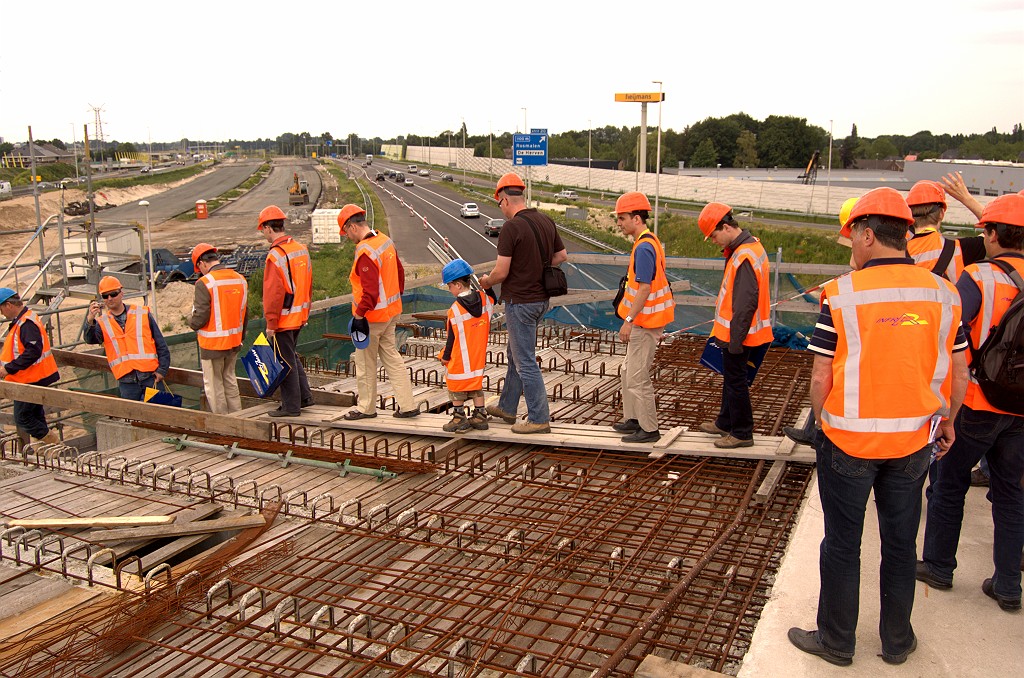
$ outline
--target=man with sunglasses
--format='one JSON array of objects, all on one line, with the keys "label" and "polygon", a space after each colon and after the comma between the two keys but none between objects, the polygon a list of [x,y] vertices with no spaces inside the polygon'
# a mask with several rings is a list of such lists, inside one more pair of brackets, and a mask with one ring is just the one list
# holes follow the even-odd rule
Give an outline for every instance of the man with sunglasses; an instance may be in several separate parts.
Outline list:
[{"label": "man with sunglasses", "polygon": [[103,344],[109,365],[118,383],[120,396],[125,399],[143,401],[146,387],[153,388],[164,379],[170,367],[170,353],[165,340],[149,308],[144,306],[126,305],[123,300],[123,292],[121,282],[113,276],[105,276],[99,282],[98,291],[103,303],[94,301],[90,303],[83,332],[87,344]]},{"label": "man with sunglasses", "polygon": [[[0,313],[11,322],[11,328],[4,341],[0,357],[0,378],[12,382],[40,386],[48,386],[59,381],[58,369],[50,349],[50,343],[41,320],[34,312],[26,307],[14,289],[0,287]],[[18,431],[44,443],[59,443],[57,433],[49,429],[45,416],[43,405],[29,402],[13,401],[13,414]]]},{"label": "man with sunglasses", "polygon": [[[549,265],[556,266],[567,260],[567,253],[552,219],[525,204],[525,183],[517,174],[511,172],[502,176],[497,183],[494,197],[506,220],[499,235],[496,264],[491,273],[480,278],[480,286],[485,290],[501,283],[501,301],[505,302],[506,324],[508,330],[507,375],[497,405],[487,406],[487,413],[512,425],[512,432],[522,434],[546,433],[550,431],[550,414],[543,376],[536,361],[537,326],[547,311],[549,299],[543,283],[544,257],[551,256]],[[516,421],[520,400],[525,396],[528,413],[527,421]]]}]

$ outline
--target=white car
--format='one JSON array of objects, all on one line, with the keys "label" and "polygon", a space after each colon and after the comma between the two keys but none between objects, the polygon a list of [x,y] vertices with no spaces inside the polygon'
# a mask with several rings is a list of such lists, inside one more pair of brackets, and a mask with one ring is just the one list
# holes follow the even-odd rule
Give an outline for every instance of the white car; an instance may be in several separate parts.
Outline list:
[{"label": "white car", "polygon": [[413,178],[409,177],[406,177],[404,181],[404,185],[407,186],[413,186],[414,182]]},{"label": "white car", "polygon": [[430,171],[426,169],[422,169],[418,171],[419,176],[428,177],[430,176]]},{"label": "white car", "polygon": [[578,199],[578,195],[575,191],[566,189],[559,192],[555,194],[555,199],[565,199],[574,201]]},{"label": "white car", "polygon": [[464,203],[460,209],[460,214],[462,218],[479,218],[480,214],[479,209],[476,203]]}]

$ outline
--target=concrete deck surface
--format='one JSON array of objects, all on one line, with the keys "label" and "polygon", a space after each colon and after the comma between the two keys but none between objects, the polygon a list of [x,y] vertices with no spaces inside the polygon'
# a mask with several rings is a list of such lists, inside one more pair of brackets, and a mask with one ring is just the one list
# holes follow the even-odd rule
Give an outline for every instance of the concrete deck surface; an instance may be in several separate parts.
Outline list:
[{"label": "concrete deck surface", "polygon": [[[790,627],[815,628],[818,588],[818,548],[824,532],[821,506],[815,481],[809,489],[771,597],[764,611],[738,676],[750,678],[813,676],[817,678],[869,676],[936,677],[1024,676],[1024,613],[1006,613],[981,591],[981,582],[993,574],[991,555],[993,534],[990,505],[986,498],[986,488],[971,488],[967,497],[953,590],[938,591],[918,582],[912,621],[920,645],[902,666],[884,664],[877,631],[879,619],[878,576],[880,545],[873,499],[869,501],[861,552],[862,570],[860,608],[856,652],[852,666],[838,667],[800,651],[789,643],[786,634]],[[918,554],[922,546],[925,507],[918,537]]]}]

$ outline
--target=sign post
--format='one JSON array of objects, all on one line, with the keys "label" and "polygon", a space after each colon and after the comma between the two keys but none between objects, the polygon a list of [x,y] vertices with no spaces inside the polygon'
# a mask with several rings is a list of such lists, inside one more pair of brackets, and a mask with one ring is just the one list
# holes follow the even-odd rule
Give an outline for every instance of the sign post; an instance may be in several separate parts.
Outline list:
[{"label": "sign post", "polygon": [[547,166],[548,138],[547,129],[531,129],[531,134],[513,134],[513,167],[527,167],[527,203],[529,206],[532,196],[532,183],[529,169],[534,166]]}]

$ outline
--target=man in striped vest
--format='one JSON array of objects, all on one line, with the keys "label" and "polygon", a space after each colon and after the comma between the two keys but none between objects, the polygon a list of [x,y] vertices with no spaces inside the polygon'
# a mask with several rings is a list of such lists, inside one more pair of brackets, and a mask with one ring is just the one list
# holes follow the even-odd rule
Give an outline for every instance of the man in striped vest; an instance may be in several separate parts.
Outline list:
[{"label": "man in striped vest", "polygon": [[394,390],[397,407],[392,416],[399,418],[417,417],[420,413],[413,399],[411,378],[396,344],[396,330],[398,319],[402,311],[402,296],[405,282],[404,270],[393,242],[387,235],[373,231],[365,221],[365,209],[353,204],[346,204],[337,217],[340,233],[356,246],[349,278],[353,295],[352,310],[353,320],[368,323],[369,345],[363,349],[357,348],[354,354],[357,372],[358,408],[347,413],[344,418],[351,420],[376,417],[378,360],[382,363]]},{"label": "man in striped vest", "polygon": [[674,299],[667,279],[664,249],[659,239],[647,228],[646,221],[652,208],[647,196],[640,192],[628,192],[618,198],[615,208],[617,223],[623,233],[634,240],[622,299],[616,309],[617,316],[623,319],[618,338],[627,345],[621,386],[624,420],[613,425],[615,431],[626,434],[621,441],[629,443],[653,443],[660,439],[655,393],[651,375],[651,369],[658,344],[666,326],[674,320]]},{"label": "man in striped vest", "polygon": [[282,358],[291,368],[280,387],[281,406],[267,414],[271,417],[299,416],[301,408],[313,405],[313,399],[306,375],[297,355],[296,348],[298,334],[307,321],[310,312],[312,291],[312,268],[308,250],[285,232],[286,214],[278,206],[270,205],[259,213],[257,228],[270,246],[265,264],[263,284],[263,308],[266,325],[265,336],[276,343]]},{"label": "man in striped vest", "polygon": [[83,332],[87,344],[103,344],[110,369],[118,382],[120,396],[125,399],[143,401],[146,388],[155,388],[164,378],[170,367],[170,352],[150,309],[144,306],[126,305],[123,300],[123,291],[120,281],[112,276],[105,276],[99,281],[98,290],[104,305],[94,301],[90,303]]},{"label": "man in striped vest", "polygon": [[[38,316],[25,306],[15,290],[8,288],[0,288],[0,313],[12,323],[0,353],[0,378],[12,382],[40,386],[49,386],[59,380],[58,368],[52,355],[48,336]],[[59,442],[56,432],[50,430],[47,424],[43,405],[29,402],[13,401],[13,414],[18,431],[46,444]]]},{"label": "man in striped vest", "polygon": [[916,537],[921,515],[921,493],[931,456],[942,457],[954,440],[953,423],[967,387],[966,338],[961,327],[961,302],[953,284],[916,265],[906,255],[906,236],[913,217],[902,195],[887,186],[868,192],[855,204],[848,223],[855,270],[828,283],[823,290],[821,312],[809,347],[815,354],[810,385],[811,404],[822,429],[815,437],[817,481],[825,528],[819,563],[820,587],[816,630],[789,629],[788,638],[798,649],[840,666],[850,665],[855,651],[859,601],[862,532],[867,503],[873,491],[882,544],[880,573],[880,632],[883,661],[901,665],[918,645],[911,621],[915,592]]},{"label": "man in striped vest", "polygon": [[723,348],[723,390],[720,411],[715,421],[699,424],[700,431],[721,437],[713,443],[717,448],[728,449],[753,446],[753,415],[747,378],[747,364],[753,349],[772,342],[773,334],[770,323],[769,270],[767,254],[759,241],[745,229],[741,229],[733,217],[731,207],[722,203],[712,202],[704,207],[698,218],[698,225],[706,240],[710,239],[723,250],[726,259],[725,270],[716,303],[714,323],[711,334]]},{"label": "man in striped vest", "polygon": [[206,398],[211,412],[218,414],[226,414],[242,409],[235,370],[236,360],[244,338],[247,321],[247,281],[243,276],[221,264],[218,250],[207,242],[194,246],[191,256],[196,271],[202,276],[195,284],[193,312],[188,325],[197,332]]},{"label": "man in striped vest", "polygon": [[[1001,609],[1011,612],[1021,610],[1021,559],[1024,548],[1024,490],[1021,485],[1024,474],[1024,415],[1003,410],[990,403],[972,373],[960,414],[955,423],[956,439],[949,453],[937,462],[929,499],[922,561],[917,564],[917,578],[938,590],[951,590],[963,517],[965,496],[971,484],[971,469],[983,456],[988,459],[989,481],[994,527],[993,550],[994,574],[982,583],[983,592],[995,600]],[[972,351],[979,350],[1002,319],[1013,300],[1020,294],[1017,283],[995,261],[1007,264],[1024,281],[1024,195],[1004,195],[995,199],[984,208],[978,228],[984,228],[984,241],[989,259],[967,266],[957,285],[963,305],[963,318],[969,330]]]}]

